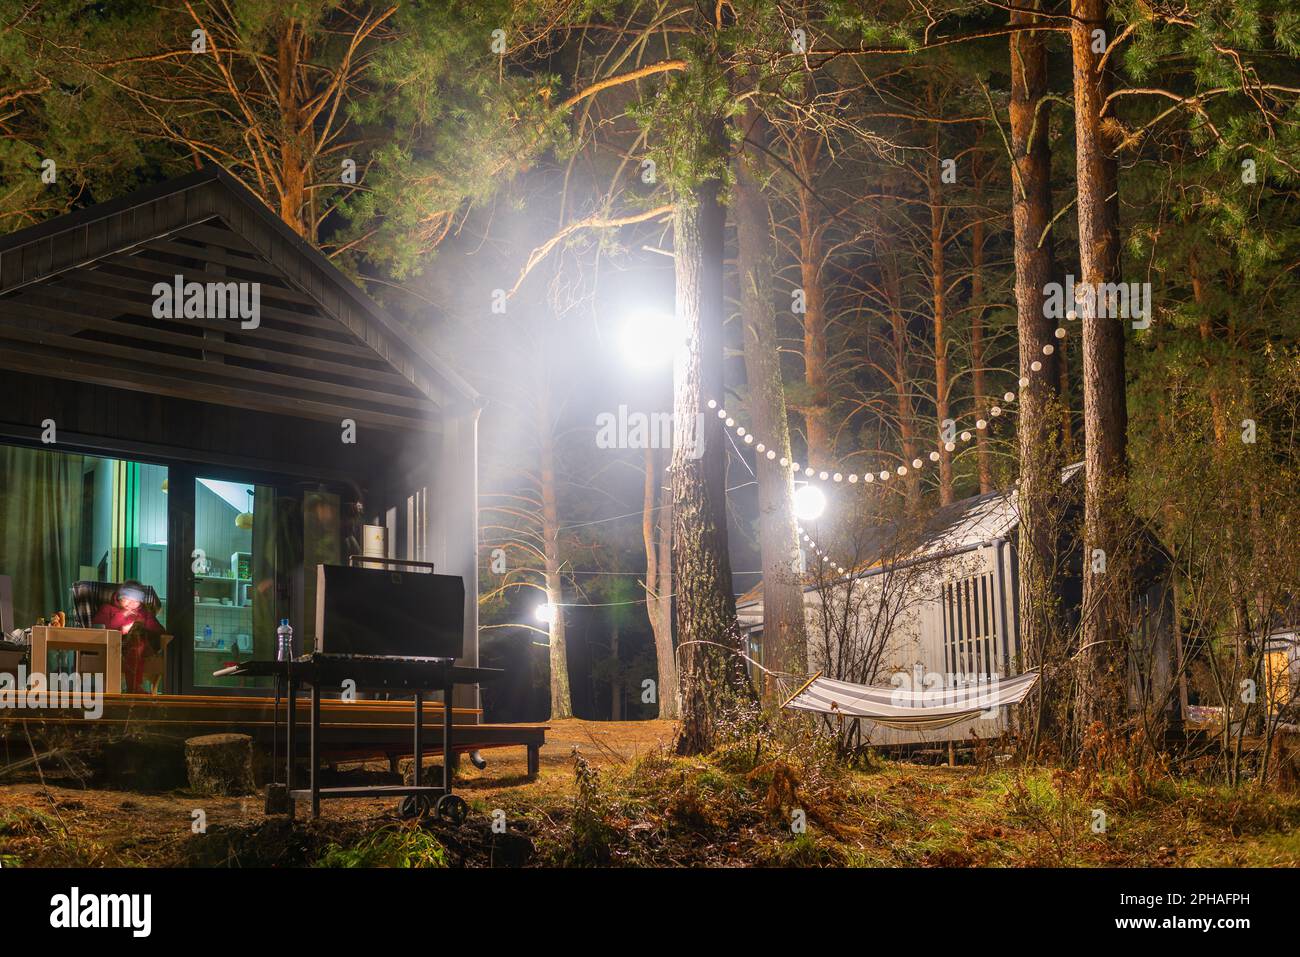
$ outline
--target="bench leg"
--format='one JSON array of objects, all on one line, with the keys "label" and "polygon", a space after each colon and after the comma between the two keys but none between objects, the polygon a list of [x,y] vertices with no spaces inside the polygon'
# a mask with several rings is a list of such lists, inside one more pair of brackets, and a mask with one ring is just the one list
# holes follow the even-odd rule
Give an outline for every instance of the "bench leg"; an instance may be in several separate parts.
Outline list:
[{"label": "bench leg", "polygon": [[540,750],[540,745],[531,744],[527,746],[527,776],[531,779],[536,778],[539,772]]}]

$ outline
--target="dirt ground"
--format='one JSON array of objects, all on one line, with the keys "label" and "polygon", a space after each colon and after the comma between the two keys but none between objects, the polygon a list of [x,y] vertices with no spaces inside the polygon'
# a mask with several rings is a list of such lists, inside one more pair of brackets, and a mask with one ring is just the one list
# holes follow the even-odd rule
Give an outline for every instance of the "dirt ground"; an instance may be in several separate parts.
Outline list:
[{"label": "dirt ground", "polygon": [[[170,860],[174,851],[193,833],[197,820],[208,827],[250,824],[264,819],[262,795],[239,797],[198,797],[183,791],[145,794],[132,792],[43,785],[38,781],[0,785],[0,862],[51,865],[138,865]],[[537,779],[528,781],[525,747],[493,748],[482,752],[489,765],[481,771],[462,759],[457,776],[457,789],[474,808],[490,812],[494,797],[508,793],[518,800],[571,793],[574,787],[573,751],[576,747],[593,766],[628,763],[660,744],[670,745],[676,724],[670,721],[598,722],[569,719],[550,722]],[[334,821],[370,819],[393,811],[392,798],[323,801],[322,818]],[[342,765],[347,768],[386,769],[384,761],[365,765]],[[437,758],[426,761],[426,766],[438,767]]]},{"label": "dirt ground", "polygon": [[[265,816],[261,794],[242,798],[201,798],[183,790],[142,793],[28,781],[0,786],[0,866],[310,866],[332,857],[331,866],[548,866],[1230,866],[1300,866],[1300,793],[1245,787],[1238,789],[1135,767],[1093,776],[1051,767],[927,766],[875,759],[863,767],[821,762],[805,745],[769,743],[761,758],[747,742],[705,757],[679,758],[659,749],[672,743],[673,722],[593,722],[576,720],[551,721],[536,780],[527,780],[525,748],[487,749],[485,770],[462,761],[456,786],[472,813],[458,829],[426,817],[416,826],[396,818],[393,798],[324,801],[320,822]],[[498,841],[490,823],[498,808],[509,816],[510,834]],[[1104,837],[1089,827],[1096,806],[1107,809],[1109,825]],[[791,813],[797,809],[810,821],[808,834],[791,834]],[[344,774],[386,771],[386,764],[339,768]]]}]

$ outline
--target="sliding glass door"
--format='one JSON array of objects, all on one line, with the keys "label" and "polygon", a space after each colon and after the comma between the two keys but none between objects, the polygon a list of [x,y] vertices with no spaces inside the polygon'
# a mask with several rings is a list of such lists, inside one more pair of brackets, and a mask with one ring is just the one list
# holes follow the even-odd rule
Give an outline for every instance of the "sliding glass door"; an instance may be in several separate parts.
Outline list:
[{"label": "sliding glass door", "polygon": [[194,479],[193,540],[193,624],[191,681],[194,688],[269,688],[270,678],[213,677],[213,672],[243,660],[275,658],[277,651],[276,631],[281,617],[290,619],[298,654],[314,647],[316,564],[343,561],[342,496],[322,485],[268,485],[199,476]]},{"label": "sliding glass door", "polygon": [[231,677],[213,678],[214,671],[247,659],[274,657],[276,617],[281,605],[276,573],[280,542],[276,533],[277,501],[274,487],[200,476],[194,480],[194,510],[192,563],[193,595],[192,682],[195,687],[256,687],[266,685],[266,680]]},{"label": "sliding glass door", "polygon": [[[0,626],[22,630],[63,612],[69,625],[89,627],[102,605],[112,606],[116,586],[130,581],[144,586],[150,611],[165,630],[169,626],[170,597],[168,589],[168,468],[161,465],[49,449],[0,445],[0,575],[9,578],[9,604],[0,608]],[[36,668],[76,669],[75,660],[36,663]]]}]

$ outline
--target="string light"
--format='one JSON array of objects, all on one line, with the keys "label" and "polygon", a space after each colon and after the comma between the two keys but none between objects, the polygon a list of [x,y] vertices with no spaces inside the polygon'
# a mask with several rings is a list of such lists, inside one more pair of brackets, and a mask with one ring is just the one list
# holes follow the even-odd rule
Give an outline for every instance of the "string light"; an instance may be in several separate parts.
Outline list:
[{"label": "string light", "polygon": [[825,564],[834,568],[838,575],[846,575],[848,570],[842,565],[837,562],[827,553],[818,548],[802,526],[797,526],[797,531],[807,550],[811,552],[817,560],[816,564]]},{"label": "string light", "polygon": [[[813,469],[783,455],[779,460],[779,465],[797,475],[801,472],[808,478],[816,478],[823,482],[832,481],[840,484],[847,478],[848,484],[857,484],[860,478],[864,483],[887,482],[892,474],[888,469],[882,469],[877,473],[865,470],[862,475]],[[755,437],[742,426],[738,425],[714,399],[709,399],[706,406],[711,410],[716,409],[720,419],[748,444],[755,444]],[[771,460],[776,458],[776,452],[762,442],[757,442],[756,450]],[[991,405],[987,413],[990,418],[1000,418],[1007,409],[999,405]],[[1018,395],[1013,391],[1006,391],[1001,398],[1007,407],[1017,401]],[[981,432],[987,430],[989,423],[988,419],[981,417],[976,419],[975,430]],[[926,463],[922,457],[912,459],[911,468],[916,471],[922,470]],[[1036,358],[1028,365],[1031,372],[1042,372],[1043,363]],[[942,447],[948,453],[956,452],[956,441],[945,440]],[[1057,327],[1052,334],[1056,339],[1063,340],[1068,332],[1064,327]],[[1026,375],[1020,375],[1018,385],[1022,391],[1030,385],[1031,379]],[[1053,355],[1056,347],[1050,342],[1042,346],[1042,355]],[[972,432],[964,429],[958,437],[963,444],[971,441]],[[930,450],[926,456],[930,462],[939,462],[941,457],[937,450]],[[908,465],[902,464],[893,471],[900,476],[908,475]],[[1072,309],[1067,312],[1067,319],[1077,319],[1077,312]]]}]

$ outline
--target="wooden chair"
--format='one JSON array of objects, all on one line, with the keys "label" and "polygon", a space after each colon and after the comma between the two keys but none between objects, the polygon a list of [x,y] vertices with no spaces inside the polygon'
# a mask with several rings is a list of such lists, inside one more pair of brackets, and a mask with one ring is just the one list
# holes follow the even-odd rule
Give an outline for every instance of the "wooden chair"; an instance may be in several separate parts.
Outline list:
[{"label": "wooden chair", "polygon": [[[71,587],[71,601],[77,622],[81,627],[89,628],[95,615],[104,604],[111,603],[119,587],[119,582],[77,581]],[[162,694],[165,679],[167,649],[172,639],[172,635],[164,634],[159,637],[160,654],[146,656],[143,660],[142,676],[152,694]],[[162,604],[153,586],[143,585],[146,596],[145,604],[156,617],[161,610]]]}]

